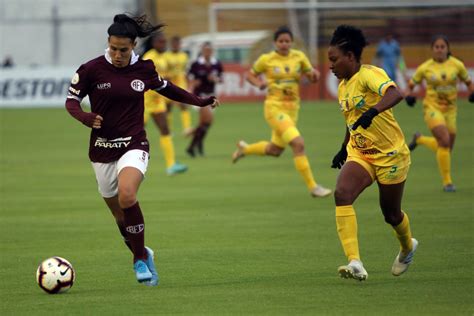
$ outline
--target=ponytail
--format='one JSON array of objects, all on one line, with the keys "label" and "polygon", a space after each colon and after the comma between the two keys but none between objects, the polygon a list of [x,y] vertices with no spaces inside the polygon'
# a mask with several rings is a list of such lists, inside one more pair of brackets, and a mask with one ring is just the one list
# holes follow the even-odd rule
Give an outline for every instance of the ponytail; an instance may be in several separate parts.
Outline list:
[{"label": "ponytail", "polygon": [[137,37],[141,38],[146,37],[154,33],[159,33],[164,26],[164,24],[159,24],[155,26],[148,22],[145,15],[135,17],[124,14],[119,14],[114,16],[113,24],[111,24],[107,31],[109,36],[113,36],[130,38],[133,42]]}]

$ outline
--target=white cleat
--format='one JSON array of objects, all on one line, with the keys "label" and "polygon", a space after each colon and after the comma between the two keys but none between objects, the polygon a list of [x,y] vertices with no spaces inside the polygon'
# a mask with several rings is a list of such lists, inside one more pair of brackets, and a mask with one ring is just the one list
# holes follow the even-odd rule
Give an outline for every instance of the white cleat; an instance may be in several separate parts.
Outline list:
[{"label": "white cleat", "polygon": [[232,155],[232,162],[235,163],[240,159],[244,157],[245,156],[244,151],[244,150],[248,145],[245,141],[241,140],[237,143],[237,149]]},{"label": "white cleat", "polygon": [[357,280],[362,281],[366,280],[368,278],[368,274],[360,260],[351,260],[351,262],[347,265],[341,266],[338,268],[338,272],[341,278],[349,279],[353,279]]},{"label": "white cleat", "polygon": [[413,257],[416,251],[418,246],[418,242],[416,239],[412,238],[413,247],[411,251],[405,256],[403,257],[401,250],[395,259],[394,262],[392,266],[392,275],[397,276],[399,276],[408,270],[409,265],[413,262]]},{"label": "white cleat", "polygon": [[315,186],[310,192],[311,196],[314,197],[324,197],[329,196],[332,192],[331,190],[324,187],[320,185]]}]

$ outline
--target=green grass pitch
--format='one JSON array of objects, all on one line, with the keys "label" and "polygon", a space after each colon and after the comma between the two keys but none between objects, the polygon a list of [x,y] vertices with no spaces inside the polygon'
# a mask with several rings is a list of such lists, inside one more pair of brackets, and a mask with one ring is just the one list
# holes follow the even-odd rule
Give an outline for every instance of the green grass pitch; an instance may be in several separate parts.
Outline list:
[{"label": "green grass pitch", "polygon": [[[178,110],[174,115],[176,153],[178,161],[190,165],[189,173],[167,178],[155,126],[147,126],[152,148],[148,173],[138,195],[146,220],[146,244],[155,249],[161,285],[153,289],[138,284],[134,278],[130,253],[122,242],[114,221],[97,191],[94,174],[87,157],[88,130],[70,117],[64,109],[0,110],[0,315],[50,314],[110,315],[161,314],[225,314],[434,315],[473,315],[473,261],[473,129],[474,109],[472,104],[460,100],[458,120],[458,136],[452,160],[453,177],[459,191],[453,194],[443,193],[434,155],[426,148],[419,148],[412,154],[412,164],[405,192],[403,207],[410,216],[413,232],[420,245],[413,264],[405,275],[397,278],[390,274],[391,264],[398,250],[398,243],[379,211],[376,184],[366,190],[355,204],[358,220],[361,255],[369,274],[367,282],[339,279],[336,272],[338,266],[346,262],[336,233],[333,198],[311,199],[296,171],[289,150],[279,158],[246,157],[234,166],[229,159],[237,141],[242,138],[250,142],[268,139],[270,131],[263,118],[261,104],[224,104],[216,111],[216,119],[206,143],[206,157],[191,159],[183,153],[188,141],[180,135]],[[335,101],[302,104],[299,125],[317,181],[333,189],[339,171],[329,168],[331,159],[339,148],[344,135],[344,123]],[[47,295],[35,283],[35,270],[42,260],[55,255],[64,257],[72,263],[77,273],[76,283],[69,292],[59,295]],[[414,110],[401,103],[394,111],[409,141],[414,130],[427,132],[419,102]]]}]

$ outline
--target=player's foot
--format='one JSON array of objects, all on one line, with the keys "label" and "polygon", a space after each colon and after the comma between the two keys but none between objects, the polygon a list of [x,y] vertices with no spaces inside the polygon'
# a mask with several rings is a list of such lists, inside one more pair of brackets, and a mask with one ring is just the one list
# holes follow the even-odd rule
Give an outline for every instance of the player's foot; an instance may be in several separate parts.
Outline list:
[{"label": "player's foot", "polygon": [[248,145],[245,141],[241,140],[237,143],[237,148],[232,155],[232,162],[235,163],[240,159],[244,157],[245,156],[244,151],[244,150]]},{"label": "player's foot", "polygon": [[152,274],[146,264],[143,260],[137,260],[134,264],[134,270],[136,274],[137,281],[141,283],[146,281],[150,281],[152,278]]},{"label": "player's foot", "polygon": [[147,281],[144,282],[145,285],[150,286],[157,286],[159,282],[159,278],[154,262],[154,253],[152,249],[148,247],[145,247],[145,248],[147,252],[147,259],[145,262],[150,271],[152,275],[152,276],[151,280]]},{"label": "player's foot", "polygon": [[409,143],[408,147],[410,151],[413,151],[417,146],[417,141],[416,143],[417,139],[421,136],[421,133],[417,132],[413,135],[412,141]]},{"label": "player's foot", "polygon": [[166,170],[167,174],[168,175],[170,176],[186,172],[188,168],[186,165],[177,162],[174,164]]},{"label": "player's foot", "polygon": [[396,258],[395,258],[394,262],[392,266],[392,274],[395,276],[399,276],[405,272],[406,272],[409,266],[412,262],[413,261],[413,257],[417,249],[418,243],[417,239],[412,238],[412,242],[413,246],[412,250],[407,254],[405,255],[400,251]]},{"label": "player's foot", "polygon": [[444,186],[443,189],[444,192],[456,192],[456,188],[454,184],[448,184]]},{"label": "player's foot", "polygon": [[332,192],[331,190],[326,188],[321,185],[317,185],[317,186],[313,188],[310,192],[311,196],[314,197],[325,197],[331,194]]},{"label": "player's foot", "polygon": [[186,152],[190,157],[195,158],[196,155],[193,147],[188,147],[186,150]]},{"label": "player's foot", "polygon": [[204,156],[204,151],[202,142],[199,142],[197,145],[197,151],[200,156]]},{"label": "player's foot", "polygon": [[362,281],[366,280],[368,278],[368,274],[360,260],[351,260],[349,264],[347,265],[341,266],[338,268],[338,272],[341,278],[349,279],[353,279],[357,280]]}]

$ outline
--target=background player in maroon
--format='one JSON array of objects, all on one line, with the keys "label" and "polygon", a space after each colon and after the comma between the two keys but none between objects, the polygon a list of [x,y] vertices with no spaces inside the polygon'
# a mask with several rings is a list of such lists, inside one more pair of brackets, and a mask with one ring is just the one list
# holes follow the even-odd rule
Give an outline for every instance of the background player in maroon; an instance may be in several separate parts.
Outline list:
[{"label": "background player in maroon", "polygon": [[[114,22],[108,29],[108,47],[105,54],[81,65],[72,79],[65,107],[71,115],[85,125],[92,128],[90,139],[89,156],[93,166],[101,195],[114,216],[121,233],[133,254],[134,269],[138,281],[147,285],[158,285],[158,275],[153,262],[153,251],[144,245],[144,219],[137,198],[137,192],[146,171],[149,155],[149,147],[143,123],[144,107],[143,93],[147,90],[152,89],[165,96],[176,101],[199,106],[217,106],[218,102],[214,97],[202,98],[197,97],[161,78],[156,72],[153,62],[141,60],[133,51],[137,37],[145,37],[155,32],[159,32],[163,25],[154,26],[147,22],[145,17],[131,17],[122,14],[114,16]],[[91,104],[91,113],[84,112],[79,104],[87,94]]]},{"label": "background player in maroon", "polygon": [[[193,62],[188,73],[190,89],[195,94],[201,97],[208,97],[215,94],[215,87],[216,83],[222,82],[222,76],[223,68],[221,63],[213,55],[213,49],[210,42],[205,42],[202,47],[201,54],[196,61]],[[203,155],[203,141],[213,121],[213,114],[211,108],[207,107],[201,107],[199,110],[199,124],[194,131],[193,138],[187,149],[187,153],[192,157],[194,157],[196,148],[200,155]]]}]

